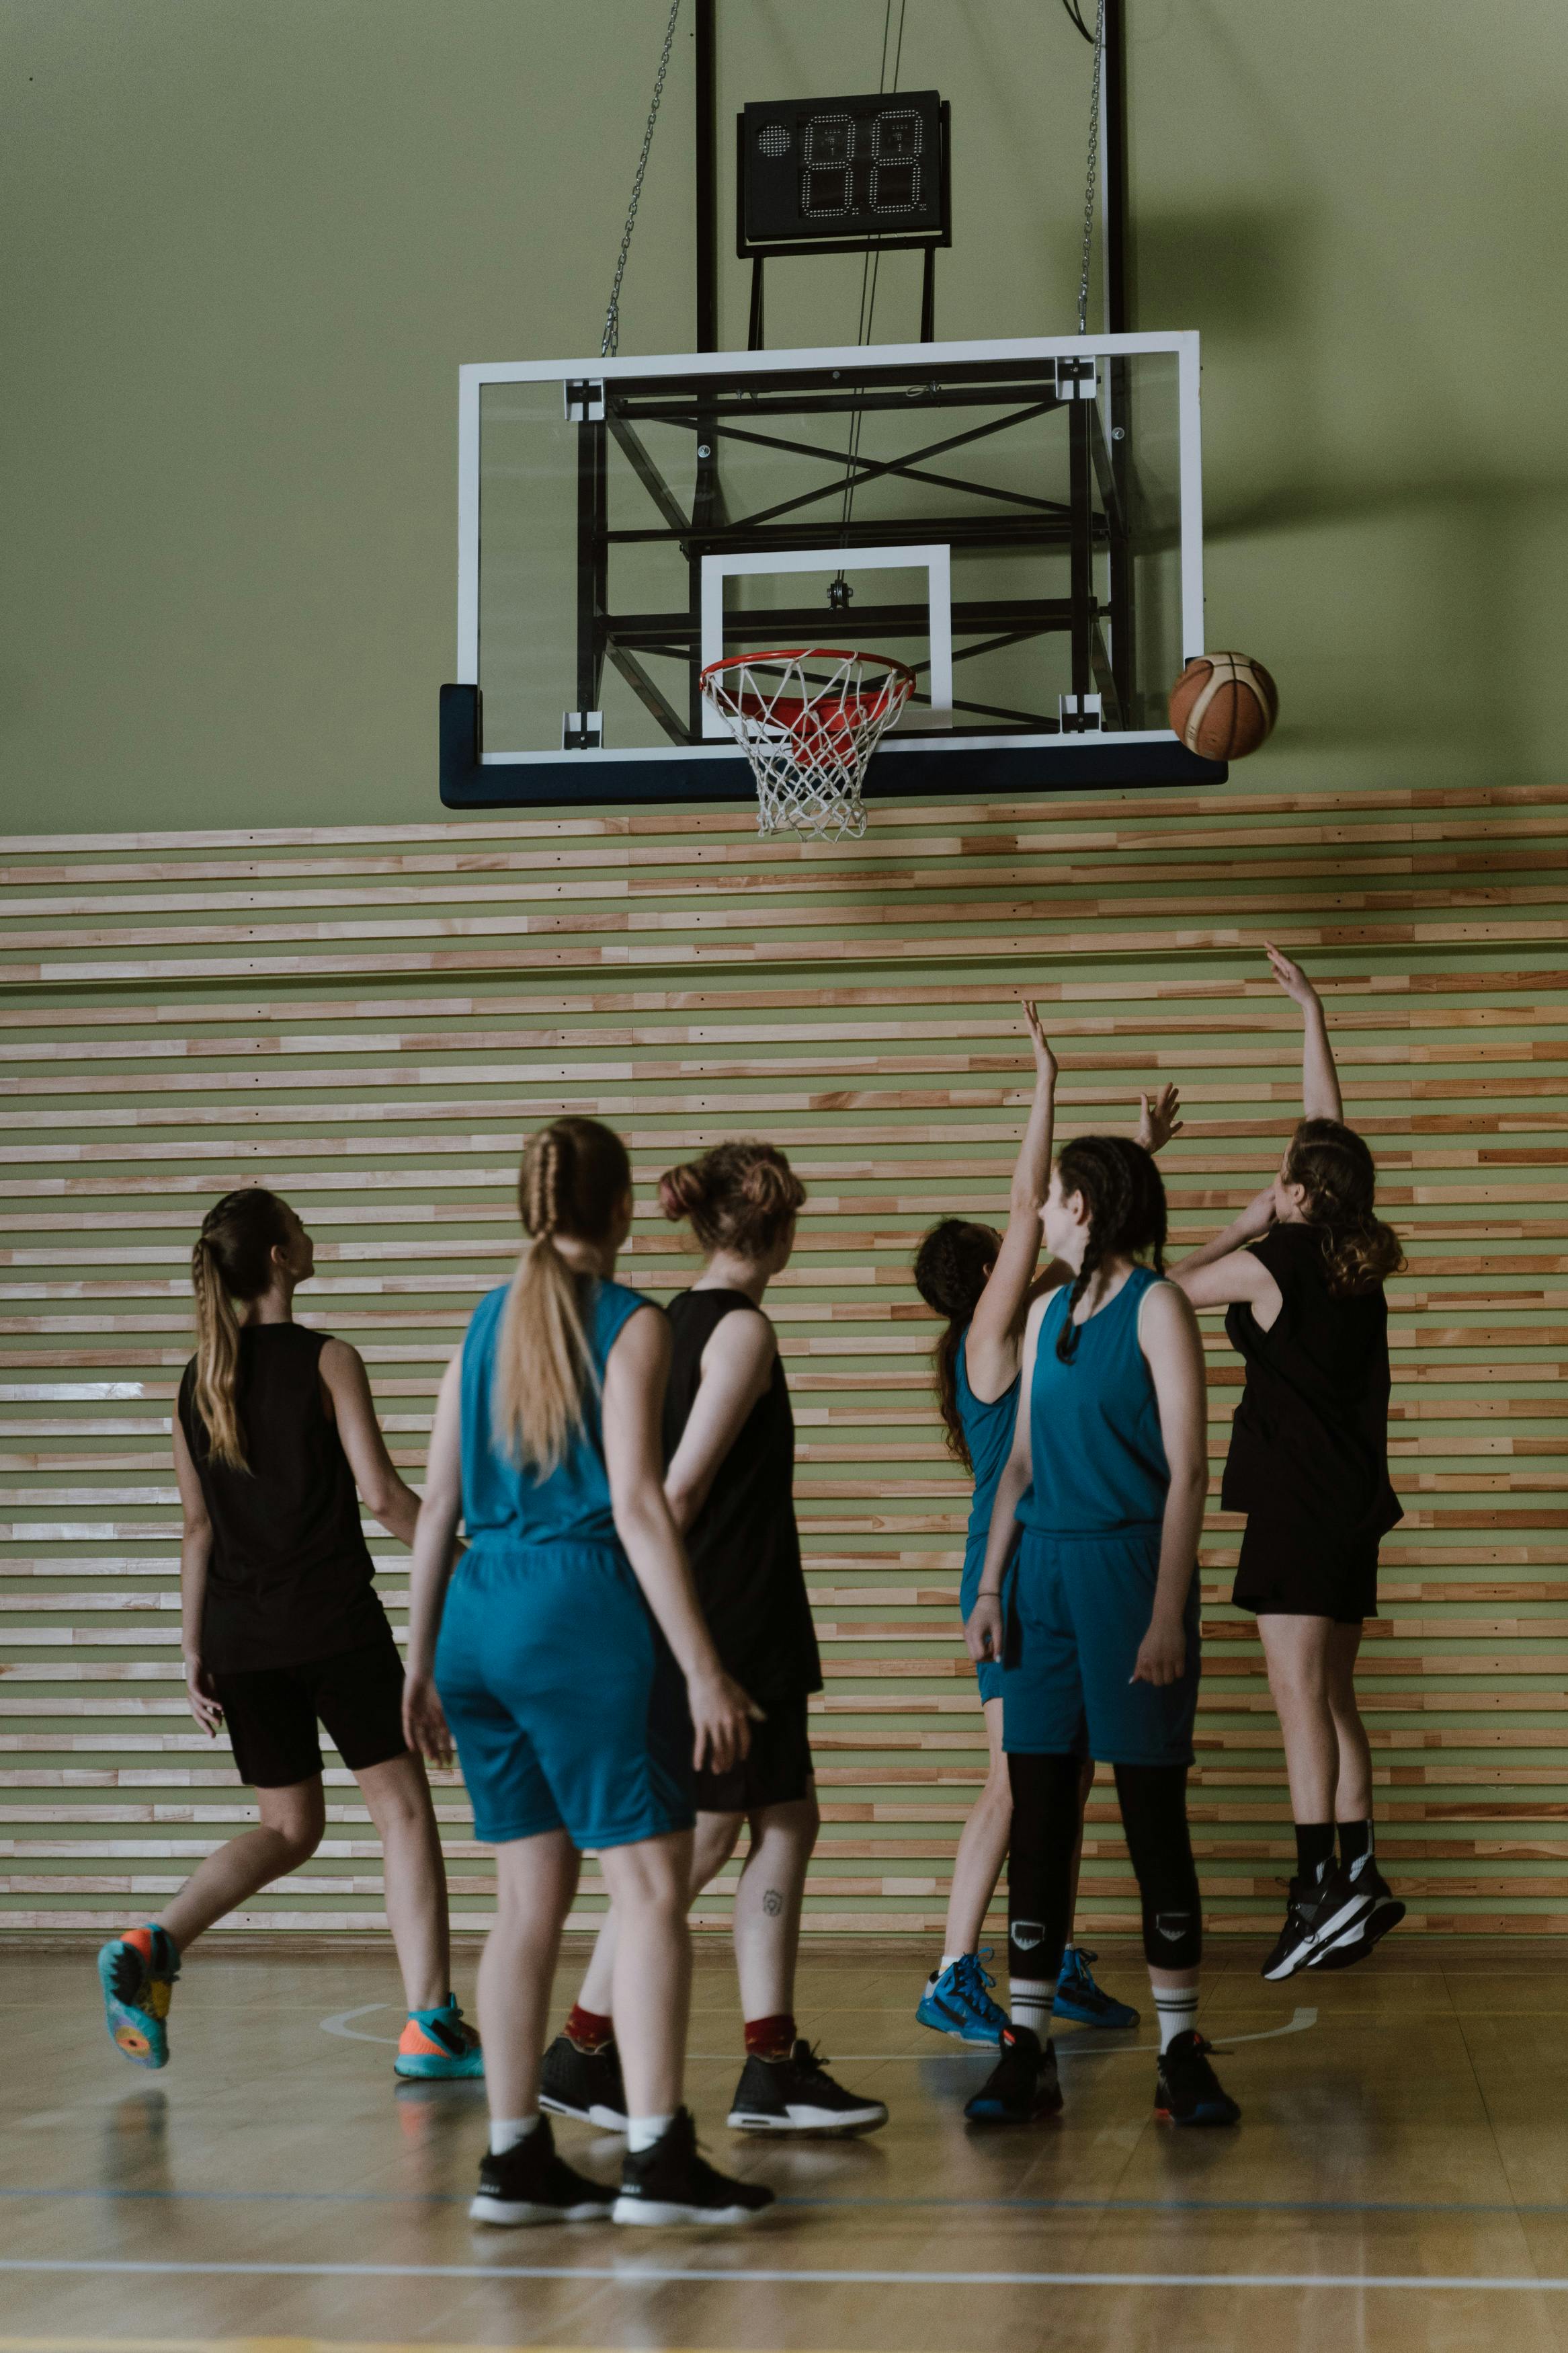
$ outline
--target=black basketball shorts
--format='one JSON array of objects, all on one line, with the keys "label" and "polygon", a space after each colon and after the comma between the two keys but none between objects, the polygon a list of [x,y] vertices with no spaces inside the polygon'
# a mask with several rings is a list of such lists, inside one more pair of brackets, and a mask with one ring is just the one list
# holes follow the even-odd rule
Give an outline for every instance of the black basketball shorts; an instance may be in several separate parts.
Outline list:
[{"label": "black basketball shorts", "polygon": [[346,1767],[358,1772],[406,1753],[402,1720],[403,1664],[390,1630],[370,1643],[300,1665],[212,1674],[242,1781],[262,1788],[287,1787],[308,1779],[323,1770],[317,1723],[324,1726]]}]

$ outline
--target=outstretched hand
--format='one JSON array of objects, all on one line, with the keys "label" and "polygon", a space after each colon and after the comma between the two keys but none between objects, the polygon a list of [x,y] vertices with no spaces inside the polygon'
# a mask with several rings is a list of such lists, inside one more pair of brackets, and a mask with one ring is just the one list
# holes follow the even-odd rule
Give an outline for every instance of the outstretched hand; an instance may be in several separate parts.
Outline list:
[{"label": "outstretched hand", "polygon": [[1022,1003],[1030,1037],[1038,1082],[1054,1087],[1058,1069],[1058,1061],[1044,1034],[1037,1005],[1025,998]]},{"label": "outstretched hand", "polygon": [[1182,1127],[1179,1089],[1173,1084],[1168,1083],[1160,1089],[1152,1101],[1147,1092],[1140,1095],[1141,1113],[1136,1140],[1152,1154],[1157,1154]]},{"label": "outstretched hand", "polygon": [[1274,977],[1296,1004],[1305,1011],[1319,1003],[1317,993],[1300,965],[1286,955],[1276,945],[1266,942],[1265,948]]}]

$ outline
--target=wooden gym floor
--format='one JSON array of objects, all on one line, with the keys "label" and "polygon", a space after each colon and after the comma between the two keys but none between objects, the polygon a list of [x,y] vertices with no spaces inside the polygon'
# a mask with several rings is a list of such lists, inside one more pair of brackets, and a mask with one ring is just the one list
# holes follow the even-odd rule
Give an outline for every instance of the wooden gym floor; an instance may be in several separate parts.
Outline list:
[{"label": "wooden gym floor", "polygon": [[[1505,1948],[1395,1938],[1371,1965],[1339,1977],[1264,1985],[1251,1947],[1225,1947],[1212,1958],[1203,2024],[1231,2052],[1218,2063],[1247,2115],[1236,2132],[1175,2134],[1152,2123],[1150,2035],[1064,2034],[1065,2118],[1027,2132],[967,2133],[960,2111],[985,2061],[922,2033],[910,2016],[924,1955],[826,1953],[803,1964],[801,2018],[848,2081],[887,2098],[893,2121],[869,2141],[777,2146],[732,2138],[721,2122],[740,2062],[732,1977],[721,1949],[701,1956],[692,2042],[694,2105],[714,2154],[779,2189],[780,2207],[749,2232],[475,2231],[465,2211],[483,2137],[482,2086],[394,2087],[387,2041],[398,2025],[391,1957],[250,1957],[211,1946],[195,1957],[175,2000],[171,2068],[158,2078],[132,2070],[107,2045],[88,1956],[0,1953],[7,2040],[0,2184],[0,2351],[148,2348],[772,2348],[772,2353],[969,2353],[969,2348],[1213,2353],[1234,2347],[1568,2350],[1568,1948],[1548,1940]],[[559,2137],[573,2158],[607,2174],[620,2145],[568,2124]],[[1142,1968],[1128,1948],[1102,1956],[1104,1981],[1138,2000]]]}]

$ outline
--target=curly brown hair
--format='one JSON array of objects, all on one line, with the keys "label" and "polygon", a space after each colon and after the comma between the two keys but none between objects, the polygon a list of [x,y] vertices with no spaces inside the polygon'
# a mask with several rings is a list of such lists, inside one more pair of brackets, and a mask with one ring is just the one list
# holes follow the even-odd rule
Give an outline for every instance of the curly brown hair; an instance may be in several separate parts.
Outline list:
[{"label": "curly brown hair", "polygon": [[932,1350],[933,1387],[949,1453],[968,1471],[973,1468],[957,1403],[956,1369],[958,1350],[984,1292],[1000,1246],[1000,1236],[989,1227],[954,1218],[943,1219],[924,1236],[912,1265],[915,1284],[926,1304],[947,1322]]},{"label": "curly brown hair", "polygon": [[1374,1207],[1376,1173],[1373,1156],[1361,1135],[1337,1120],[1320,1118],[1301,1121],[1295,1131],[1282,1171],[1285,1182],[1301,1186],[1306,1196],[1305,1213],[1309,1223],[1321,1230],[1331,1293],[1342,1296],[1354,1296],[1371,1290],[1405,1267],[1405,1256],[1396,1232],[1376,1216]]},{"label": "curly brown hair", "polygon": [[693,1161],[665,1171],[658,1182],[658,1197],[665,1216],[673,1221],[689,1220],[700,1245],[709,1253],[723,1248],[752,1261],[773,1250],[806,1200],[806,1189],[779,1149],[764,1142],[740,1138],[719,1144]]}]

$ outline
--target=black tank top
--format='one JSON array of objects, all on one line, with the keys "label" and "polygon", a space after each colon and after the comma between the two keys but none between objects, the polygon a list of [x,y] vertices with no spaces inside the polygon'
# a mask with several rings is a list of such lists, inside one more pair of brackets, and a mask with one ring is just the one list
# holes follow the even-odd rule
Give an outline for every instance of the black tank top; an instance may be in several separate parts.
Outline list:
[{"label": "black tank top", "polygon": [[[760,1704],[792,1698],[822,1689],[822,1671],[804,1577],[793,1499],[795,1432],[784,1366],[776,1356],[769,1388],[756,1403],[719,1468],[706,1501],[686,1538],[701,1603],[723,1665]],[[700,1387],[703,1350],[718,1325],[728,1314],[763,1312],[740,1292],[712,1289],[686,1292],[669,1303],[673,1347],[663,1432],[666,1463],[672,1460]]]},{"label": "black tank top", "polygon": [[202,1634],[203,1659],[210,1668],[227,1672],[301,1664],[370,1642],[386,1631],[387,1620],[372,1582],[374,1567],[363,1532],[354,1478],[322,1395],[319,1359],[329,1335],[289,1323],[246,1324],[240,1329],[236,1404],[249,1468],[246,1472],[211,1461],[207,1429],[195,1409],[195,1359],[182,1378],[177,1409],[213,1528]]},{"label": "black tank top", "polygon": [[1387,1470],[1387,1417],[1391,1385],[1385,1296],[1382,1285],[1352,1297],[1331,1292],[1320,1230],[1306,1222],[1274,1225],[1249,1247],[1280,1288],[1282,1305],[1274,1325],[1263,1332],[1246,1303],[1232,1304],[1226,1315],[1226,1335],[1246,1361],[1245,1388],[1236,1412],[1222,1489],[1222,1507],[1319,1529],[1341,1542],[1373,1543],[1404,1515]]}]

